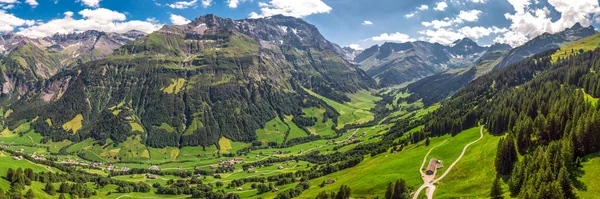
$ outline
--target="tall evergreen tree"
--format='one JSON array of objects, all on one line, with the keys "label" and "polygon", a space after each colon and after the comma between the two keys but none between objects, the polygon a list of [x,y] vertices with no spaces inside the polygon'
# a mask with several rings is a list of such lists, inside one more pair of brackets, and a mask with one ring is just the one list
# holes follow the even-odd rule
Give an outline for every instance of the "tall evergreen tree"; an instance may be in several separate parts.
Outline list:
[{"label": "tall evergreen tree", "polygon": [[497,199],[502,198],[502,193],[503,195],[502,189],[500,183],[499,177],[496,177],[494,181],[493,182],[491,189],[490,197],[493,199]]},{"label": "tall evergreen tree", "polygon": [[388,199],[392,199],[392,198],[394,191],[394,187],[392,183],[390,182],[388,185],[385,195],[385,198]]}]

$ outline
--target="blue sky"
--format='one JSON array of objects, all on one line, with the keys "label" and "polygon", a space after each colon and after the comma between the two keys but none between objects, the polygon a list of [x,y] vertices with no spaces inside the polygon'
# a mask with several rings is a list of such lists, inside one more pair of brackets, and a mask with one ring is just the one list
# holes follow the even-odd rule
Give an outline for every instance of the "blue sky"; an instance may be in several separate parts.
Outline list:
[{"label": "blue sky", "polygon": [[595,17],[600,11],[597,0],[395,0],[0,0],[0,31],[11,31],[31,37],[42,37],[57,33],[67,33],[91,29],[114,32],[123,32],[133,29],[151,32],[159,28],[164,24],[182,24],[199,16],[212,13],[222,17],[237,19],[252,17],[265,17],[276,14],[282,14],[302,18],[318,27],[326,38],[343,46],[350,45],[357,48],[366,48],[372,45],[387,42],[403,42],[421,40],[450,45],[454,40],[466,37],[472,38],[482,45],[489,45],[495,42],[507,43],[514,46],[522,44],[528,40],[545,32],[557,32],[569,27],[578,21],[584,25],[597,25],[600,20]]}]

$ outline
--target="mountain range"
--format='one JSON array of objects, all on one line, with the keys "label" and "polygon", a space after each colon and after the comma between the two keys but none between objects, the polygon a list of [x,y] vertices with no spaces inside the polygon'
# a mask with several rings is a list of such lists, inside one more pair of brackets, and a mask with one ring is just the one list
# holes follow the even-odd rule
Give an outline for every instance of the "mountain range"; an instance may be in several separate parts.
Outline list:
[{"label": "mountain range", "polygon": [[[302,107],[322,107],[332,110],[325,102],[305,92],[309,90],[339,102],[350,101],[346,94],[376,87],[376,83],[365,72],[346,61],[342,49],[324,38],[314,26],[296,18],[280,16],[261,19],[231,20],[207,14],[185,25],[165,26],[158,31],[119,47],[112,54],[100,59],[90,55],[90,62],[81,62],[75,67],[67,67],[53,75],[60,68],[54,67],[61,61],[48,54],[51,50],[41,48],[33,41],[12,49],[4,59],[2,68],[6,78],[2,79],[3,90],[2,103],[12,112],[6,120],[9,126],[16,126],[25,121],[34,121],[32,125],[36,131],[53,140],[69,139],[75,141],[90,138],[103,142],[109,139],[116,143],[122,142],[132,135],[142,133],[146,139],[145,144],[152,147],[214,145],[223,136],[235,141],[249,142],[257,139],[255,131],[262,128],[269,120],[291,116],[302,118]],[[35,62],[38,67],[25,78],[13,78],[21,74],[21,65],[11,64],[11,60],[20,60],[35,54],[35,61],[27,62],[27,66]],[[58,42],[78,43],[62,37],[52,37],[57,49],[70,49],[65,47],[58,47]],[[336,120],[339,113],[328,111],[324,117]],[[78,129],[60,125],[67,123],[77,123]],[[18,53],[27,48],[40,53]],[[39,60],[52,60],[48,65]],[[48,70],[42,75],[37,71]]]}]

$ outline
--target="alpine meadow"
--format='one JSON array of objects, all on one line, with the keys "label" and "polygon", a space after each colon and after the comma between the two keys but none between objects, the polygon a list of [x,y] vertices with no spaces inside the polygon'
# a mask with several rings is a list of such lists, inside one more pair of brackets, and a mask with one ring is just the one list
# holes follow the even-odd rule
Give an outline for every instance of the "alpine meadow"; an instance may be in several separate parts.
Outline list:
[{"label": "alpine meadow", "polygon": [[334,0],[59,0],[0,0],[0,199],[160,199],[165,198],[248,199],[443,199],[464,198],[583,199],[600,197],[600,32],[600,0],[384,0],[362,1]]}]

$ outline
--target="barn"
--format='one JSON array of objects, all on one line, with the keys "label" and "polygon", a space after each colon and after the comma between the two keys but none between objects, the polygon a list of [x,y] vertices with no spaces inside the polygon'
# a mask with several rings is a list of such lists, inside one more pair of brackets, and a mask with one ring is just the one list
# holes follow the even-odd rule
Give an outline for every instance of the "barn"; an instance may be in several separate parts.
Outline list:
[{"label": "barn", "polygon": [[433,175],[438,167],[438,159],[434,158],[433,157],[430,161],[426,171],[426,175]]}]

